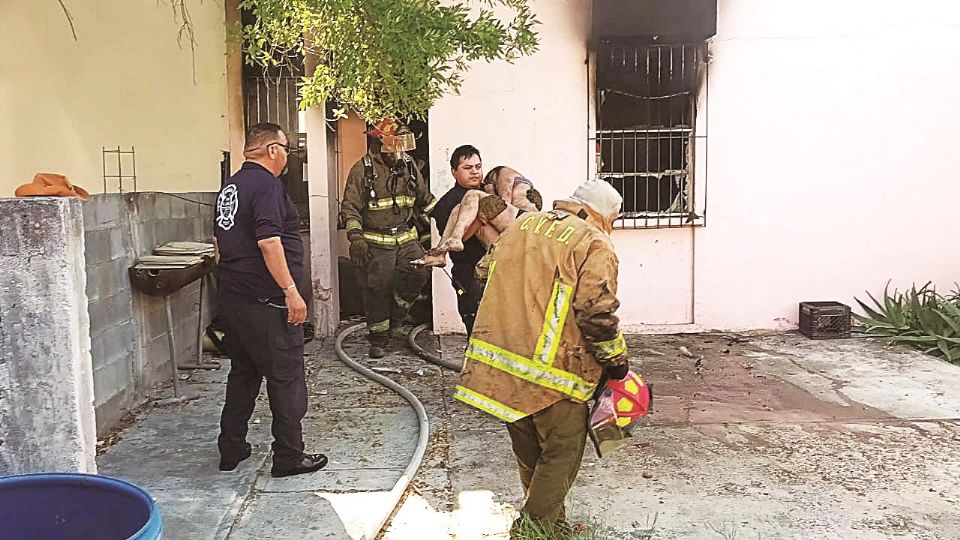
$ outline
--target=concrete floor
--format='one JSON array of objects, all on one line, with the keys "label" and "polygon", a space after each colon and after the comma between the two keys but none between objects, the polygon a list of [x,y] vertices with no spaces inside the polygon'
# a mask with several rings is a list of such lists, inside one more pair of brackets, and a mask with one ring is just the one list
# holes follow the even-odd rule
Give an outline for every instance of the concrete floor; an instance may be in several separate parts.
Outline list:
[{"label": "concrete floor", "polygon": [[[634,336],[629,339],[638,369],[655,386],[655,411],[637,431],[630,447],[601,460],[589,448],[569,503],[574,515],[593,518],[618,531],[618,538],[642,538],[651,527],[654,538],[875,539],[885,538],[960,539],[960,368],[906,349],[891,349],[874,340],[860,339],[815,342],[794,334],[752,337],[727,335]],[[436,426],[435,452],[418,481],[419,493],[412,495],[394,518],[386,539],[417,538],[416,527],[432,522],[437,538],[507,538],[503,533],[522,499],[505,431],[492,419],[447,399]],[[462,340],[444,339],[444,353],[455,357],[463,346]],[[443,383],[448,396],[452,376]],[[679,351],[682,345],[693,357]]]},{"label": "concrete floor", "polygon": [[[414,451],[417,425],[414,413],[402,398],[363,378],[335,359],[331,342],[308,349],[307,367],[309,408],[303,423],[306,451],[326,453],[331,461],[325,469],[312,474],[279,479],[270,477],[270,413],[264,389],[251,422],[248,440],[254,447],[253,455],[232,472],[218,472],[216,441],[227,370],[207,372],[195,371],[182,384],[183,394],[197,397],[185,403],[144,407],[125,429],[110,437],[112,444],[97,458],[99,473],[129,480],[148,490],[156,499],[164,520],[165,539],[358,539],[367,536],[391,510],[384,495],[394,486]],[[156,398],[169,401],[169,390]]]},{"label": "concrete floor", "polygon": [[[636,432],[631,446],[600,461],[589,446],[581,473],[570,497],[571,514],[595,519],[618,531],[616,538],[642,538],[651,527],[655,539],[960,538],[960,368],[906,349],[890,349],[868,338],[817,342],[792,334],[761,336],[706,335],[634,336],[629,339],[639,370],[655,386],[655,411]],[[186,404],[149,409],[98,461],[101,472],[130,479],[152,491],[163,510],[169,538],[358,538],[376,522],[388,491],[413,452],[416,434],[415,416],[401,398],[360,378],[334,359],[330,343],[318,347],[308,362],[311,405],[305,424],[308,449],[328,453],[332,465],[315,475],[278,480],[269,478],[269,411],[261,406],[251,431],[256,453],[234,473],[216,472],[216,425],[223,388],[223,373],[196,374],[188,386],[203,396]],[[503,539],[522,497],[505,429],[495,420],[449,398],[457,376],[399,352],[368,364],[400,370],[390,376],[419,395],[431,419],[431,443],[422,469],[381,539]],[[463,338],[442,338],[442,352],[453,359],[462,354]],[[351,339],[347,351],[362,358],[363,343]],[[423,344],[437,346],[436,338],[424,337]]]}]

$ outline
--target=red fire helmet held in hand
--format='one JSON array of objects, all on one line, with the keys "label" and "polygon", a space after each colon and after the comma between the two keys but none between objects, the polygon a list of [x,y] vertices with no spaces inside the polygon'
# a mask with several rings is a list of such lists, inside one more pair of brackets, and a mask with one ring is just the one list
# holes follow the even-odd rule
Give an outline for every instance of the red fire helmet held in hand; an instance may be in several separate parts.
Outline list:
[{"label": "red fire helmet held in hand", "polygon": [[652,388],[642,380],[640,376],[631,371],[621,380],[609,380],[591,410],[589,420],[589,435],[597,450],[598,456],[614,451],[626,445],[626,438],[630,437],[634,423],[639,417],[647,415],[652,403]]}]

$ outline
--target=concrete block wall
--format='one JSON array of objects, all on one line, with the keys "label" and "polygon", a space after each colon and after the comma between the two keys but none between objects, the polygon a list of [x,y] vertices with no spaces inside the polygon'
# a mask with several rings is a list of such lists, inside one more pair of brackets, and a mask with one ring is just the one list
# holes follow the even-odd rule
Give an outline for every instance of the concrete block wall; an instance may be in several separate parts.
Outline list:
[{"label": "concrete block wall", "polygon": [[28,199],[0,199],[0,475],[36,472],[96,472],[95,455],[96,443],[94,405],[94,388],[84,266],[84,236],[80,200],[64,198],[32,198]]},{"label": "concrete block wall", "polygon": [[[176,197],[161,193],[139,193],[132,199],[130,211],[133,241],[138,256],[150,254],[154,246],[173,241],[205,241],[213,236],[213,206],[217,193],[181,193]],[[134,309],[139,321],[140,371],[143,385],[148,388],[160,382],[170,381],[171,370],[164,299],[136,292],[133,296]],[[197,354],[198,305],[200,284],[195,282],[176,292],[170,297],[178,362],[194,364]],[[202,329],[206,327],[212,317],[214,300],[211,287],[204,286]]]},{"label": "concrete block wall", "polygon": [[[175,240],[202,241],[212,236],[212,207],[203,204],[213,204],[215,193],[186,193],[177,195],[196,202],[191,202],[162,193],[96,194],[83,207],[90,323],[98,433],[108,431],[124,413],[139,403],[155,384],[170,381],[171,371],[164,303],[163,298],[150,297],[132,289],[127,271],[141,255],[150,254],[156,245]],[[197,313],[194,306],[198,303],[199,283],[194,283],[171,295],[178,361],[192,363],[197,351]],[[211,291],[205,290],[203,328],[209,323],[213,305]]]},{"label": "concrete block wall", "polygon": [[134,378],[138,362],[137,341],[138,323],[134,318],[132,289],[126,271],[136,260],[130,227],[126,196],[118,194],[94,195],[83,206],[88,308],[90,324],[91,353],[93,364],[95,405],[98,427],[112,425],[137,399],[138,389]]}]

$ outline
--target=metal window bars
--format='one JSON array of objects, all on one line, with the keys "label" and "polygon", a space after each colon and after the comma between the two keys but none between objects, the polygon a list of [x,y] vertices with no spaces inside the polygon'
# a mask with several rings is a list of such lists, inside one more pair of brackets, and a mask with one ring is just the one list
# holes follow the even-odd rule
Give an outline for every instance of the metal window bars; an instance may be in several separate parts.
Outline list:
[{"label": "metal window bars", "polygon": [[305,126],[301,125],[299,89],[302,77],[298,74],[302,71],[295,61],[293,68],[289,69],[285,66],[279,69],[269,70],[257,70],[247,67],[244,79],[244,120],[247,127],[263,122],[270,122],[279,125],[288,137],[289,153],[288,170],[282,178],[287,189],[298,210],[301,227],[309,227],[309,215],[308,192],[306,181],[306,139]]},{"label": "metal window bars", "polygon": [[247,126],[262,122],[272,122],[281,126],[285,133],[294,134],[302,132],[299,120],[299,87],[300,77],[287,75],[258,75],[246,77],[244,82],[245,92],[245,122]]},{"label": "metal window bars", "polygon": [[598,165],[597,176],[612,184],[624,197],[623,214],[616,224],[617,228],[660,228],[705,225],[705,206],[697,202],[700,181],[695,181],[694,162],[700,146],[705,150],[706,136],[697,134],[697,97],[705,80],[705,43],[680,44],[601,42],[597,57],[597,114],[596,149]]}]

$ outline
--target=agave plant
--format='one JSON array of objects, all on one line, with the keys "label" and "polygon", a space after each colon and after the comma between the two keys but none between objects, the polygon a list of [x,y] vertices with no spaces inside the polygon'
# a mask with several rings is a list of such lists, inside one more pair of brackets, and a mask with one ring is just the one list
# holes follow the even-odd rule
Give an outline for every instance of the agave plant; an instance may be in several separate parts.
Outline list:
[{"label": "agave plant", "polygon": [[889,281],[884,290],[882,301],[878,300],[871,294],[867,292],[875,307],[869,306],[858,298],[856,300],[866,315],[853,314],[862,325],[867,333],[886,336],[888,343],[905,344],[919,348],[926,353],[944,357],[947,361],[960,363],[960,289],[946,296],[939,294],[929,282],[918,290],[915,286],[904,292],[896,290],[889,293]]}]

